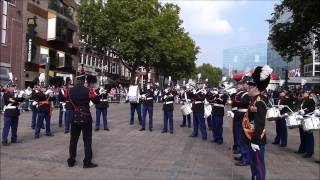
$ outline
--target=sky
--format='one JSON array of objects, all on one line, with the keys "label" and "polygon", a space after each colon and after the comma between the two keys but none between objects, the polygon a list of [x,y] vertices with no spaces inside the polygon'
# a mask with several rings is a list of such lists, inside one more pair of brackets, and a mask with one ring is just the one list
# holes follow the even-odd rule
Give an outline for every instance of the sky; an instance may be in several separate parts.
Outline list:
[{"label": "sky", "polygon": [[181,9],[180,16],[183,21],[183,26],[187,32],[189,32],[191,37],[200,48],[200,52],[197,57],[198,59],[196,63],[198,66],[204,63],[209,63],[216,67],[222,67],[222,57],[223,49],[236,47],[244,45],[267,43],[267,40],[269,28],[268,22],[266,20],[270,18],[274,8],[274,4],[279,4],[280,0],[247,0],[249,1],[241,0],[161,0],[161,2],[178,4]]}]

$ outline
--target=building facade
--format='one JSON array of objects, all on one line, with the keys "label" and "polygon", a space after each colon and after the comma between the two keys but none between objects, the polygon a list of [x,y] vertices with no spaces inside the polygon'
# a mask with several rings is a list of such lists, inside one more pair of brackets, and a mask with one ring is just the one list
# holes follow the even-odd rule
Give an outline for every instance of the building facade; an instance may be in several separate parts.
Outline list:
[{"label": "building facade", "polygon": [[[268,54],[267,61],[268,63],[279,76],[282,79],[286,78],[285,77],[285,72],[288,71],[288,77],[301,77],[299,76],[306,77],[316,77],[320,76],[320,63],[319,52],[312,50],[312,56],[307,59],[304,60],[304,64],[302,66],[301,64],[300,57],[296,57],[290,62],[289,63],[284,60],[278,53],[278,52],[274,50],[271,43],[269,41],[268,46]],[[292,13],[288,11],[285,11],[278,20],[277,23],[283,23],[292,21]],[[271,33],[272,27],[270,24],[269,29],[269,33]]]},{"label": "building facade", "polygon": [[248,45],[231,48],[225,49],[223,51],[223,68],[228,70],[230,73],[236,71],[245,71],[248,69],[252,69],[253,67],[263,65],[267,63],[267,45],[265,44],[256,44],[254,45]]},{"label": "building facade", "polygon": [[25,50],[23,54],[24,58],[23,65],[24,63],[24,86],[28,86],[40,73],[44,73],[46,66],[49,66],[49,76],[61,76],[65,78],[68,77],[73,78],[76,73],[78,61],[79,61],[79,39],[77,35],[78,27],[75,18],[75,9],[77,5],[74,0],[25,0],[23,5],[24,5],[23,21],[25,24],[23,45]]},{"label": "building facade", "polygon": [[22,43],[23,39],[23,30],[24,32],[23,26],[24,22],[23,21],[23,0],[0,0],[0,5],[1,15],[0,19],[1,31],[0,40],[1,38],[0,55],[0,85],[5,86],[9,81],[9,77],[8,73],[12,71],[14,83],[21,87],[21,83],[23,78],[23,73],[24,67],[21,62],[23,59],[23,47]]}]

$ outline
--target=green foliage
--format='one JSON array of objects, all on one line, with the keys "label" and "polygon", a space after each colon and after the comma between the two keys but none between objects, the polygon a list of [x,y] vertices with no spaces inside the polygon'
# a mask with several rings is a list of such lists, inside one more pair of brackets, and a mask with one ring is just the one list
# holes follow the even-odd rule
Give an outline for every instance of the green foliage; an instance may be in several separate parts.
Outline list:
[{"label": "green foliage", "polygon": [[[275,49],[286,61],[290,62],[296,56],[300,56],[302,61],[306,59],[311,56],[311,51],[313,48],[317,51],[319,51],[320,43],[319,39],[320,37],[320,15],[319,11],[320,7],[320,0],[283,0],[280,4],[275,6],[274,13],[272,13],[272,18],[268,21],[272,26],[272,30],[269,39]],[[286,22],[281,21],[283,16],[288,12],[292,13],[292,17]],[[315,35],[315,43],[314,43],[313,34]]]},{"label": "green foliage", "polygon": [[208,79],[208,85],[211,87],[217,87],[222,76],[222,72],[220,68],[214,67],[210,64],[207,64],[205,63],[198,67],[197,67],[196,71],[197,75],[199,73],[201,73],[203,79]]},{"label": "green foliage", "polygon": [[94,3],[94,0],[83,0],[77,10],[79,25],[79,35],[92,37],[93,41],[88,43],[87,46],[103,53],[107,50],[111,50],[114,54],[118,55],[128,69],[133,72],[141,66],[148,68],[154,67],[160,75],[171,76],[177,78],[189,76],[194,72],[195,66],[196,56],[199,50],[195,43],[185,31],[182,27],[182,22],[179,17],[180,8],[172,4],[161,4],[156,0],[108,0],[105,5]]}]

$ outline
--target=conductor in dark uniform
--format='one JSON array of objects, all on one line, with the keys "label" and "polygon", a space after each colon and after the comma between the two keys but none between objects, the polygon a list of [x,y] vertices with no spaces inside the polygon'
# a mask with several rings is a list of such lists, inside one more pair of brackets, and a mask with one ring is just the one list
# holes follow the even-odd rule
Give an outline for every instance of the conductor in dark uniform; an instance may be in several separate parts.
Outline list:
[{"label": "conductor in dark uniform", "polygon": [[96,104],[100,102],[99,98],[93,89],[85,86],[85,81],[87,81],[87,84],[94,83],[92,82],[93,78],[88,78],[91,77],[83,73],[76,77],[76,85],[72,88],[70,90],[66,95],[70,102],[73,108],[74,113],[71,119],[71,134],[69,150],[69,159],[67,160],[69,168],[75,165],[76,160],[77,145],[80,134],[83,133],[84,149],[85,153],[85,157],[83,161],[83,168],[93,168],[99,165],[92,163],[92,147],[91,149],[92,141],[92,115],[91,117],[89,102],[91,101]]}]

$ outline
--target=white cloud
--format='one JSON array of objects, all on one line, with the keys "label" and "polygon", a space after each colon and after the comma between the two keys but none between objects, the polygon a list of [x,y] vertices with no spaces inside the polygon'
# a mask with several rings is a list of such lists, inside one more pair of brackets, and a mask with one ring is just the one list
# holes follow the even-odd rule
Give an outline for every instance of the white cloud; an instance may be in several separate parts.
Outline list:
[{"label": "white cloud", "polygon": [[228,33],[233,30],[232,26],[227,19],[221,17],[221,13],[225,10],[233,7],[234,2],[230,1],[161,1],[164,2],[168,2],[178,4],[181,9],[180,17],[184,21],[183,25],[186,29],[188,31],[192,34],[197,35],[220,35]]}]

